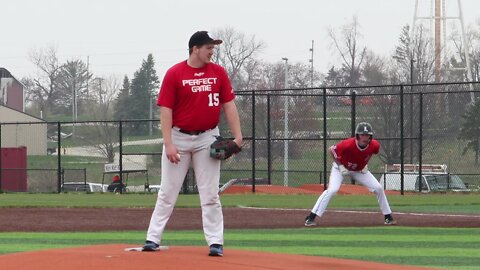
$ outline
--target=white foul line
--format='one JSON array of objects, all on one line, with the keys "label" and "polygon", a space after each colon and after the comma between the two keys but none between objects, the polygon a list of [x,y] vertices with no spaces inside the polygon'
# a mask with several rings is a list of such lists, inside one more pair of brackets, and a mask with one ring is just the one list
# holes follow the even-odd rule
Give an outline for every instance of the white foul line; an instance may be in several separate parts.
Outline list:
[{"label": "white foul line", "polygon": [[[450,217],[463,217],[476,218],[480,218],[480,215],[473,215],[455,214],[451,214],[429,213],[424,213],[402,212],[392,212],[396,215],[402,215],[423,216],[427,216]],[[256,207],[252,207],[239,205],[236,207],[247,209],[264,210],[287,211],[308,211],[311,209],[289,208],[276,208]],[[375,214],[380,212],[378,211],[369,211],[349,210],[327,210],[327,212],[348,213],[371,214]]]}]

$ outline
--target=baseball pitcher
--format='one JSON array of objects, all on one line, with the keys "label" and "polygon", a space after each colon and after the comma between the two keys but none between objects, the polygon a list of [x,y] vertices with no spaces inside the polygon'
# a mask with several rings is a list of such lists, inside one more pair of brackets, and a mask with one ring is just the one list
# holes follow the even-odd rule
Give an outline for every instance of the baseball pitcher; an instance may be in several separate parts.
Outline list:
[{"label": "baseball pitcher", "polygon": [[[224,230],[222,207],[218,193],[219,185],[221,159],[228,157],[231,153],[225,150],[232,149],[238,152],[243,141],[237,108],[234,102],[235,95],[227,74],[223,67],[210,62],[215,45],[222,44],[221,40],[211,38],[206,31],[198,31],[192,35],[189,41],[189,56],[188,60],[180,62],[169,69],[164,77],[157,102],[160,107],[160,118],[163,137],[163,143],[161,185],[148,230],[146,240],[143,251],[152,251],[159,250],[163,232],[172,212],[186,174],[191,163],[194,169],[201,203],[203,228],[206,241],[209,247],[209,256],[223,256]],[[212,149],[211,145],[216,141],[219,134],[218,125],[222,109],[235,139]],[[231,148],[232,144],[238,148]]]}]

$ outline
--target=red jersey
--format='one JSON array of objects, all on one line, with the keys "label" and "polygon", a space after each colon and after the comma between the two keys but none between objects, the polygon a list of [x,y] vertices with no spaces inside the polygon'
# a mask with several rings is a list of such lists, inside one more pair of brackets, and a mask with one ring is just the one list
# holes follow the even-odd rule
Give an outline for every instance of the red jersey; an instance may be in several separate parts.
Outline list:
[{"label": "red jersey", "polygon": [[199,131],[213,128],[218,125],[220,117],[221,104],[229,102],[235,98],[234,92],[227,74],[224,68],[214,63],[209,63],[201,68],[194,68],[189,66],[186,61],[182,61],[169,69],[166,73],[161,86],[157,102],[158,105],[172,109],[173,126],[192,131]]},{"label": "red jersey", "polygon": [[359,148],[354,137],[347,139],[342,141],[331,148],[333,154],[336,159],[349,170],[355,171],[359,171],[363,169],[367,164],[369,160],[374,154],[378,154],[380,149],[380,145],[378,141],[372,139],[368,146],[364,149]]}]

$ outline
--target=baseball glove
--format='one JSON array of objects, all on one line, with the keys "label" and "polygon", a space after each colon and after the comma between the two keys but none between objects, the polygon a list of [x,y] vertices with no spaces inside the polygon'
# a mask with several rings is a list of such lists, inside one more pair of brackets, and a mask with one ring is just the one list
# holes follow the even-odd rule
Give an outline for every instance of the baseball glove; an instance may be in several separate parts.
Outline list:
[{"label": "baseball glove", "polygon": [[231,156],[241,151],[241,149],[234,141],[230,139],[226,139],[220,136],[216,136],[216,141],[211,144],[210,147],[210,156],[215,159],[222,160],[228,159]]}]

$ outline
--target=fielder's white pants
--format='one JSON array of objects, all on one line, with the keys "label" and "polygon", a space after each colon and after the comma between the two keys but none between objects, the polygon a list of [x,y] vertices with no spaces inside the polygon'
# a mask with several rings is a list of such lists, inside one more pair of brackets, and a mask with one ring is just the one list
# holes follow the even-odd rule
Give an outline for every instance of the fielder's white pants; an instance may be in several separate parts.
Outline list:
[{"label": "fielder's white pants", "polygon": [[179,132],[177,128],[172,128],[172,140],[181,156],[180,162],[176,164],[170,162],[167,157],[164,149],[162,155],[162,163],[161,184],[156,203],[150,222],[147,234],[147,240],[160,244],[163,232],[172,212],[191,162],[194,170],[201,203],[203,228],[207,244],[224,244],[223,232],[224,228],[222,208],[218,194],[219,190],[220,168],[221,162],[210,157],[210,144],[216,140],[215,136],[219,134],[218,127],[198,135],[190,135]]},{"label": "fielder's white pants", "polygon": [[[350,171],[350,176],[355,180],[361,183],[361,184],[369,189],[369,191],[374,192],[377,198],[381,211],[384,215],[391,214],[391,210],[387,199],[382,187],[374,176],[368,171],[365,173]],[[318,199],[311,212],[316,214],[318,216],[322,216],[326,209],[332,197],[336,194],[340,187],[343,180],[343,177],[336,163],[334,163],[330,175],[328,188],[321,195]]]}]

